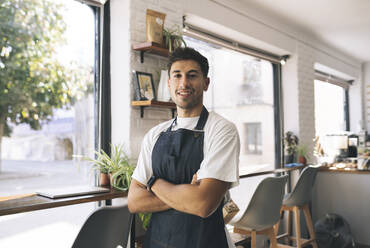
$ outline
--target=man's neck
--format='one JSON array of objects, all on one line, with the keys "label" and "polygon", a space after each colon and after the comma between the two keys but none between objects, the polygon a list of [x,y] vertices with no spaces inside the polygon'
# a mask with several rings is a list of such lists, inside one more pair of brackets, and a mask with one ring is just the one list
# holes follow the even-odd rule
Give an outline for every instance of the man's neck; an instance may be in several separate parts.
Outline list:
[{"label": "man's neck", "polygon": [[184,118],[195,117],[200,116],[201,113],[203,108],[203,105],[201,105],[191,109],[183,109],[177,106],[177,113],[178,117]]}]

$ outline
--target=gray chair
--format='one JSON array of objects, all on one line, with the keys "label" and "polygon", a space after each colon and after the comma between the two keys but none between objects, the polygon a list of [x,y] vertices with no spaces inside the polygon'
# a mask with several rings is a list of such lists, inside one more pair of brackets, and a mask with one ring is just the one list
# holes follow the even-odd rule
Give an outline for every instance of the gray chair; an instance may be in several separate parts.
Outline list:
[{"label": "gray chair", "polygon": [[131,227],[133,216],[128,209],[127,204],[120,206],[116,206],[102,207],[94,211],[87,219],[83,225],[74,242],[72,248],[115,248],[120,247],[127,248],[129,234]]},{"label": "gray chair", "polygon": [[234,224],[234,232],[237,233],[251,235],[251,247],[256,248],[256,235],[261,234],[268,235],[270,239],[271,247],[275,248],[277,245],[276,236],[274,230],[274,225],[279,221],[280,215],[280,211],[285,190],[285,185],[287,181],[287,176],[283,176],[279,177],[269,177],[262,180],[256,189],[246,210],[240,219]]},{"label": "gray chair", "polygon": [[[285,238],[296,242],[296,247],[300,247],[310,244],[315,248],[317,248],[313,226],[311,217],[309,209],[309,204],[311,200],[312,196],[313,187],[317,173],[318,167],[307,166],[309,167],[304,168],[292,192],[284,196],[283,204],[280,212],[288,211],[288,219],[287,232],[279,236],[278,235],[278,239]],[[303,210],[305,217],[307,227],[310,235],[310,239],[305,239],[301,238],[300,219],[300,210]],[[296,236],[292,236],[291,231],[291,223],[290,214],[291,210],[294,214],[295,220],[295,226]],[[278,222],[275,228],[276,233],[278,232],[279,224]]]}]

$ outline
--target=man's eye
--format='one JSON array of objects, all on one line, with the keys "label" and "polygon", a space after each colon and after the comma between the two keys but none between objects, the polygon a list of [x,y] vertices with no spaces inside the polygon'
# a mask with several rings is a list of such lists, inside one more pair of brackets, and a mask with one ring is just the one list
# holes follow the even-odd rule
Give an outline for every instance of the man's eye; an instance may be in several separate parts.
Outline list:
[{"label": "man's eye", "polygon": [[175,73],[174,78],[180,78],[181,76],[181,74],[176,74]]},{"label": "man's eye", "polygon": [[194,78],[198,75],[196,74],[189,74],[188,77],[190,78]]}]

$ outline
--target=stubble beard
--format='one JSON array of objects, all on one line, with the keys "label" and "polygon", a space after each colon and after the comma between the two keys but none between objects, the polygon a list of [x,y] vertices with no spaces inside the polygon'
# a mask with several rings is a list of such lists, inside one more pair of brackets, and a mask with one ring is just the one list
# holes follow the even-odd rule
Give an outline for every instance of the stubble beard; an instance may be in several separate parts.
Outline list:
[{"label": "stubble beard", "polygon": [[191,110],[203,103],[203,98],[202,96],[198,96],[198,97],[191,99],[189,100],[191,101],[181,101],[176,99],[174,102],[175,102],[176,106],[184,110]]}]

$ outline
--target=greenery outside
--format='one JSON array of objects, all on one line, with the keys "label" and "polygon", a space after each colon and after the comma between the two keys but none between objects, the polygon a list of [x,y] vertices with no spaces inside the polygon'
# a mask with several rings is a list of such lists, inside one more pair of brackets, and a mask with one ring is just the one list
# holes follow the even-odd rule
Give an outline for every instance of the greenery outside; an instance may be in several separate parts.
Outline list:
[{"label": "greenery outside", "polygon": [[41,129],[42,124],[51,120],[55,109],[70,108],[76,100],[80,99],[82,94],[92,91],[92,68],[86,68],[75,61],[70,65],[64,65],[57,58],[57,48],[65,44],[65,38],[66,24],[61,13],[64,7],[62,1],[42,0],[3,0],[0,4],[0,118],[0,148],[3,136],[11,136],[11,123],[16,125],[24,123],[36,130]]}]

